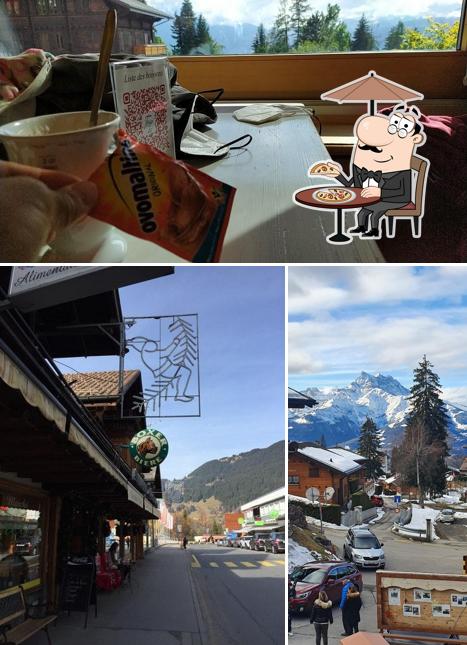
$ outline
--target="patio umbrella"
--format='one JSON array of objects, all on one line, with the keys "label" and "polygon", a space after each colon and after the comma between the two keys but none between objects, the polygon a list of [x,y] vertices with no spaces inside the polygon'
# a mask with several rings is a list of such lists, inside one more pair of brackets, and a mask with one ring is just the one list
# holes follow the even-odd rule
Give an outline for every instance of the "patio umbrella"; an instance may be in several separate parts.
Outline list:
[{"label": "patio umbrella", "polygon": [[378,75],[374,71],[370,71],[366,76],[361,77],[327,92],[321,94],[321,100],[328,100],[335,101],[339,103],[360,103],[365,102],[369,104],[370,114],[374,116],[376,103],[391,103],[401,101],[403,102],[424,99],[423,95],[397,83]]},{"label": "patio umbrella", "polygon": [[377,633],[362,632],[358,632],[354,634],[345,638],[341,639],[341,645],[389,645],[388,641],[384,639],[382,635]]}]

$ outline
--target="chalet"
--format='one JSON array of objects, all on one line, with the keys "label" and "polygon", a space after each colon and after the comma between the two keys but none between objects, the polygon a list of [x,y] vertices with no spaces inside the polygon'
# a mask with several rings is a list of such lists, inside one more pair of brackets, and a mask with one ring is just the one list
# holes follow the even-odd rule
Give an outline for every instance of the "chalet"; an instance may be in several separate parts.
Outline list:
[{"label": "chalet", "polygon": [[309,488],[317,488],[323,496],[327,488],[335,491],[327,498],[328,502],[342,505],[346,504],[352,494],[363,487],[365,467],[364,463],[359,463],[346,454],[350,452],[343,449],[327,449],[312,447],[299,447],[293,445],[289,446],[288,469],[288,488],[289,494],[305,498]]},{"label": "chalet", "polygon": [[40,48],[55,54],[69,53],[78,54],[99,51],[101,37],[107,11],[114,8],[117,12],[118,28],[113,50],[132,54],[139,51],[141,47],[152,42],[155,24],[172,19],[170,15],[139,0],[6,0],[4,4],[9,21],[17,40],[9,47],[22,50],[33,47]]}]

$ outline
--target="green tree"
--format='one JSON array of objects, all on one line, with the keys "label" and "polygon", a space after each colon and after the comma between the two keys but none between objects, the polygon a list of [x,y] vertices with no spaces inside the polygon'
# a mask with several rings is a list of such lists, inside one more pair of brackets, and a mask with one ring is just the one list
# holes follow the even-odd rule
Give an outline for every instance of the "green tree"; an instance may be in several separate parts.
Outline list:
[{"label": "green tree", "polygon": [[385,43],[384,49],[391,50],[400,49],[403,41],[405,31],[405,27],[403,22],[400,19],[397,24],[391,28],[386,38]]},{"label": "green tree", "polygon": [[197,43],[196,22],[196,17],[192,5],[191,0],[183,0],[180,14],[175,13],[174,22],[172,26],[172,32],[175,42],[173,49],[173,54],[185,55],[191,53]]},{"label": "green tree", "polygon": [[254,40],[252,46],[253,51],[257,54],[262,53],[266,53],[268,49],[267,37],[265,29],[263,24],[261,23],[257,29],[257,32]]},{"label": "green tree", "polygon": [[303,31],[303,41],[301,46],[299,46],[298,51],[344,51],[350,49],[350,34],[344,22],[340,20],[340,7],[336,4],[328,4],[325,12],[319,11],[313,12],[306,22]]},{"label": "green tree", "polygon": [[363,14],[357,25],[356,29],[355,29],[351,43],[351,51],[371,51],[377,49],[376,42],[369,22]]},{"label": "green tree", "polygon": [[309,10],[309,5],[307,0],[291,0],[290,7],[290,21],[291,29],[294,34],[294,46],[298,47],[303,40],[303,32]]},{"label": "green tree", "polygon": [[382,467],[380,455],[381,449],[381,442],[376,424],[371,418],[367,417],[360,430],[359,447],[359,454],[367,460],[365,465],[367,477],[371,479],[375,479],[382,475],[384,471]]},{"label": "green tree", "polygon": [[452,24],[435,22],[432,18],[428,18],[429,23],[424,32],[420,32],[416,29],[406,28],[402,39],[401,46],[402,49],[422,49],[435,50],[456,49],[457,37],[459,30],[459,20]]},{"label": "green tree", "polygon": [[289,40],[291,28],[290,24],[289,5],[289,0],[280,0],[278,14],[270,34],[270,44],[269,48],[272,53],[285,53],[289,51]]},{"label": "green tree", "polygon": [[440,494],[446,489],[446,459],[449,453],[448,444],[448,416],[445,404],[441,397],[441,387],[438,375],[432,370],[433,366],[425,356],[414,371],[414,381],[409,399],[410,403],[410,411],[408,416],[406,429],[400,453],[404,480],[409,484],[419,486],[421,497],[427,492],[434,494]]},{"label": "green tree", "polygon": [[197,19],[196,24],[196,45],[198,46],[207,43],[211,40],[211,37],[208,24],[206,20],[202,14],[200,14]]}]

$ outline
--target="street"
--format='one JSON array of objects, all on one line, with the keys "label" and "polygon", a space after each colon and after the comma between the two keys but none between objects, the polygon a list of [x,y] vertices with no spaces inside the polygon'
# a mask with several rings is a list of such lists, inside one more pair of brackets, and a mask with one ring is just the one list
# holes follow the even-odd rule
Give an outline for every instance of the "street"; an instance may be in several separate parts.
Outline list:
[{"label": "street", "polygon": [[[284,556],[204,545],[189,545],[186,551],[177,544],[167,544],[148,553],[142,561],[138,561],[132,573],[131,586],[127,583],[115,590],[98,594],[98,617],[94,618],[94,607],[90,606],[88,627],[84,630],[84,614],[76,612],[69,615],[61,613],[56,626],[49,629],[53,645],[173,645],[283,645],[285,632],[284,617]],[[30,645],[44,645],[45,635],[38,633],[29,640]]]},{"label": "street", "polygon": [[[458,520],[452,525],[436,525],[436,533],[441,538],[433,543],[419,542],[394,535],[391,531],[396,514],[393,508],[388,507],[382,520],[369,527],[384,544],[387,570],[438,573],[462,574],[463,555],[467,554],[466,546],[467,534],[466,520]],[[376,593],[375,589],[376,575],[374,570],[362,570],[363,588],[360,630],[377,631],[376,604]],[[293,636],[290,640],[291,643],[310,643],[311,634],[314,638],[314,627],[309,622],[308,617],[293,617]],[[334,623],[329,630],[329,643],[336,644],[342,637],[342,623],[339,608],[333,608]],[[337,529],[325,528],[325,534],[338,548],[338,555],[342,557],[342,548],[347,528]]]},{"label": "street", "polygon": [[284,589],[285,555],[251,551],[243,549],[218,547],[214,545],[190,545],[189,549],[192,555],[192,568],[193,578],[203,614],[206,618],[209,634],[209,645],[223,644],[228,645],[270,645],[283,643],[285,630],[284,613],[285,593]]}]

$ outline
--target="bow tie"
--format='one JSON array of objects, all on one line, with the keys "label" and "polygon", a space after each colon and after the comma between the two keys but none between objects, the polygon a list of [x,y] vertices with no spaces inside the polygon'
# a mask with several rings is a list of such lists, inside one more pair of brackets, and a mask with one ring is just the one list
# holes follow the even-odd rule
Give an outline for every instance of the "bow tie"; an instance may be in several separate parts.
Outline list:
[{"label": "bow tie", "polygon": [[369,171],[363,167],[360,172],[360,175],[362,183],[367,179],[369,178],[373,178],[379,184],[380,181],[382,176],[382,171],[375,171],[377,172]]}]

